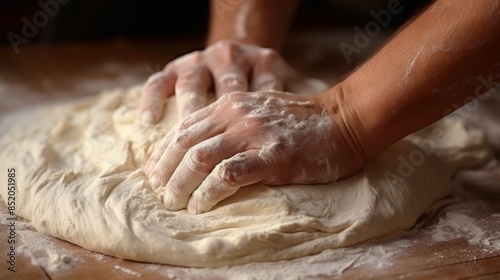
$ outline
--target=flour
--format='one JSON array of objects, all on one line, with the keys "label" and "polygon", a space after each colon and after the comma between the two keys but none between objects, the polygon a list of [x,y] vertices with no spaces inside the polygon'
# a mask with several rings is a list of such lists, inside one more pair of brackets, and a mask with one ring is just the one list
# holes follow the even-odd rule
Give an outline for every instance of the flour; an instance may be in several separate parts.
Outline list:
[{"label": "flour", "polygon": [[[83,261],[75,257],[70,252],[58,243],[55,238],[50,237],[37,232],[30,226],[30,224],[20,219],[16,220],[16,228],[20,244],[16,248],[18,253],[29,258],[31,265],[36,266],[41,266],[46,270],[51,272],[64,271],[69,270]],[[7,215],[2,214],[2,224],[6,224]]]},{"label": "flour", "polygon": [[[193,215],[184,210],[172,212],[166,210],[161,197],[162,190],[150,186],[143,169],[155,145],[174,127],[178,117],[175,99],[168,100],[165,117],[156,125],[143,125],[137,119],[141,87],[110,91],[89,99],[50,108],[42,112],[30,112],[23,118],[3,118],[1,126],[11,123],[0,141],[0,165],[9,164],[18,170],[18,190],[16,198],[21,206],[15,214],[30,220],[38,231],[69,241],[87,249],[122,258],[141,261],[195,267],[217,267],[246,265],[247,269],[259,266],[256,262],[277,265],[297,263],[312,255],[322,256],[331,261],[339,260],[338,273],[367,261],[363,256],[370,249],[375,255],[390,251],[386,248],[344,248],[375,238],[410,229],[421,215],[438,199],[450,194],[450,179],[456,170],[484,163],[491,155],[482,134],[457,120],[444,120],[433,125],[442,129],[453,140],[437,145],[434,153],[425,158],[425,164],[420,165],[397,186],[384,176],[384,172],[389,171],[397,175],[401,156],[408,159],[411,152],[422,149],[419,145],[432,129],[426,129],[389,147],[386,151],[368,163],[364,169],[350,177],[332,184],[318,185],[293,185],[274,187],[258,184],[239,189],[235,194],[217,204],[211,211],[198,215]],[[307,130],[324,128],[312,126],[312,121],[302,126],[295,123],[293,116],[282,124],[284,129],[289,129],[287,122]],[[74,262],[62,255],[46,258],[61,267]],[[280,106],[280,100],[269,101],[269,106]],[[6,200],[6,188],[1,188],[0,195]],[[0,173],[0,181],[6,182],[5,173]],[[297,103],[289,106],[311,106]],[[293,272],[300,268],[287,266]],[[321,116],[315,116],[320,125]],[[329,165],[320,159],[319,164]],[[344,256],[352,253],[353,258]],[[317,265],[311,260],[311,267]]]},{"label": "flour", "polygon": [[[268,141],[261,149],[258,155],[263,159],[267,161],[271,161],[275,159],[280,147],[285,146],[284,150],[293,151],[296,147],[297,138],[304,138],[310,135],[328,135],[333,133],[333,124],[330,117],[326,114],[317,114],[308,116],[304,119],[300,120],[295,115],[291,114],[285,115],[280,113],[283,117],[270,122],[264,127],[270,131],[277,131],[281,137]],[[320,182],[326,182],[339,179],[340,173],[338,164],[331,165],[330,161],[327,156],[320,157],[316,160],[317,168],[313,169],[317,172],[307,172],[304,167],[300,173],[291,181],[300,183],[313,181]],[[292,104],[287,104],[284,106],[312,106],[307,102],[297,102]],[[266,113],[259,115],[253,111],[249,114],[258,117],[270,116]],[[331,143],[332,150],[337,148],[335,143]],[[265,106],[259,110],[263,111],[267,110]],[[340,158],[341,151],[337,154]]]},{"label": "flour", "polygon": [[[396,235],[374,240],[352,247],[326,250],[319,254],[288,261],[257,263],[221,268],[202,269],[177,267],[165,265],[151,264],[140,264],[140,272],[152,272],[158,277],[167,277],[175,279],[302,279],[341,276],[357,268],[362,268],[370,273],[375,273],[379,270],[389,269],[396,264],[397,260],[410,255],[414,247],[429,246],[412,241],[413,236],[421,238],[427,235],[434,236],[446,236],[442,239],[434,240],[433,243],[449,242],[455,240],[463,239],[473,246],[479,246],[488,251],[500,252],[500,247],[491,246],[500,241],[498,233],[487,231],[480,220],[470,220],[469,216],[463,214],[475,212],[483,206],[481,200],[463,200],[455,198],[448,200],[444,200],[441,209],[434,214],[438,217],[435,223],[420,226],[403,235]],[[45,264],[48,259],[46,255],[42,254],[35,256],[28,251],[43,251],[47,248],[61,255],[72,256],[71,250],[64,249],[59,245],[61,241],[36,232],[32,232],[28,223],[18,220],[17,226],[23,229],[19,232],[24,236],[22,242],[29,242],[31,250],[24,250],[19,254],[30,256],[32,264]],[[137,268],[131,269],[118,265],[114,268],[135,277],[142,277]],[[107,262],[111,258],[100,254],[90,253],[100,262]],[[77,262],[69,262],[70,266],[76,264],[83,266],[94,263],[77,260]],[[50,270],[54,272],[67,271],[70,267]],[[436,251],[435,257],[444,258],[445,256]],[[489,216],[499,218],[500,214],[496,213]],[[472,229],[466,229],[471,221]],[[370,274],[357,276],[367,278]],[[461,213],[466,216],[464,220],[460,217]]]},{"label": "flour", "polygon": [[48,256],[45,263],[38,261],[37,260],[34,264],[32,260],[32,265],[39,265],[44,266],[47,270],[52,271],[68,270],[74,266],[74,261],[75,261],[72,257],[65,254],[61,254],[57,252],[49,251],[46,252]]},{"label": "flour", "polygon": [[472,244],[478,244],[480,240],[484,239],[485,232],[481,228],[475,224],[474,220],[467,215],[455,212],[448,212],[445,217],[441,218],[440,226],[436,228],[436,233],[432,236],[434,241],[447,241],[455,238],[459,233],[463,235],[464,234],[469,237],[470,237],[469,242]]},{"label": "flour", "polygon": [[138,278],[142,277],[141,276],[141,274],[137,272],[127,268],[117,265],[114,266],[115,269],[123,272],[129,275],[134,276]]},{"label": "flour", "polygon": [[[445,212],[439,220],[439,223],[432,228],[432,239],[437,242],[447,242],[458,239],[466,239],[469,244],[477,246],[482,246],[484,250],[493,251],[500,251],[500,233],[497,231],[487,231],[482,224],[484,220],[472,218],[469,213],[479,211],[483,206],[481,200],[474,200],[470,201],[460,201],[446,208]],[[494,223],[491,227],[496,229],[500,228],[500,220],[487,220]],[[498,216],[498,214],[493,214],[492,217]]]},{"label": "flour", "polygon": [[[297,138],[304,138],[310,135],[327,135],[331,134],[334,126],[330,116],[325,113],[319,114],[313,114],[301,119],[296,115],[289,113],[284,109],[291,107],[313,107],[315,103],[308,101],[292,101],[277,97],[265,95],[254,94],[251,99],[247,99],[245,102],[237,101],[232,104],[232,109],[247,112],[248,119],[270,119],[262,128],[269,131],[273,131],[281,137],[274,138],[271,134],[257,154],[265,161],[274,161],[279,149],[282,148],[288,151],[292,151],[297,149]],[[324,157],[317,160],[317,164],[319,172],[312,174],[308,174],[304,168],[300,174],[298,174],[292,182],[303,182],[314,181],[319,182],[336,180],[340,173],[337,165],[331,166],[328,158]],[[334,142],[330,145],[334,148]],[[266,92],[275,92],[271,90]]]},{"label": "flour", "polygon": [[[155,273],[158,277],[162,276],[177,279],[298,279],[340,276],[358,267],[372,272],[392,268],[399,258],[406,256],[410,253],[413,246],[420,246],[420,244],[416,245],[407,236],[394,236],[383,239],[377,239],[354,247],[326,250],[320,254],[288,261],[249,264],[224,268],[201,269],[193,268],[185,268],[154,264],[140,264],[141,270]],[[449,234],[451,227],[446,215],[449,209],[459,210],[465,213],[472,211],[479,205],[479,201],[463,204],[457,200],[438,213],[440,218],[436,224],[412,230],[410,236],[423,236],[428,232],[432,235],[440,234],[445,228]],[[24,242],[29,242],[31,251],[42,251],[46,248],[57,251],[62,255],[71,256],[71,251],[61,248],[60,241],[54,238],[48,237],[36,232],[31,232],[28,238],[23,238]],[[449,235],[445,239],[434,242],[447,242],[459,239],[464,239],[471,243],[477,237],[465,233],[469,230],[459,230]],[[20,254],[30,256],[32,264],[46,264],[47,256],[42,254],[35,256],[24,249]],[[141,277],[139,272],[118,265],[114,268],[135,277]],[[487,248],[491,237],[486,237],[482,242],[473,244]],[[95,254],[95,259],[101,262],[107,262],[109,257],[99,254]],[[21,234],[28,236],[23,232],[29,228],[29,223],[22,222],[17,224],[23,227]],[[72,267],[67,267],[63,269],[52,269],[53,272],[64,271]],[[89,263],[79,260],[78,264],[84,266]],[[493,214],[492,217],[499,217],[500,214]],[[493,249],[499,252],[500,248],[498,247]],[[488,232],[484,229],[480,230],[484,232]],[[437,257],[444,257],[442,254]]]},{"label": "flour", "polygon": [[209,279],[271,279],[305,279],[321,277],[330,277],[339,276],[352,269],[363,267],[375,270],[389,268],[393,266],[393,261],[398,257],[404,255],[406,250],[411,246],[411,241],[390,239],[386,241],[379,240],[351,248],[343,248],[331,250],[327,250],[317,255],[302,258],[294,260],[284,261],[278,262],[254,263],[224,268],[201,269],[191,268],[184,268],[156,265],[143,265],[145,270],[151,271],[163,276],[172,278]]},{"label": "flour", "polygon": [[243,39],[247,37],[248,36],[247,31],[247,24],[250,11],[252,8],[253,3],[251,1],[249,2],[244,2],[243,5],[239,11],[236,18],[236,22],[235,26],[236,30],[236,35],[239,39]]},{"label": "flour", "polygon": [[247,84],[246,80],[241,74],[233,73],[227,73],[223,75],[219,78],[219,83],[227,87],[229,87],[233,89],[236,88],[241,88],[241,90],[246,90]]},{"label": "flour", "polygon": [[185,107],[180,109],[182,110],[180,111],[187,112],[193,112],[205,106],[206,102],[206,96],[202,94],[194,92],[184,92],[184,93],[177,96],[179,100]]},{"label": "flour", "polygon": [[408,80],[409,82],[410,76],[415,66],[417,61],[420,57],[422,53],[426,48],[427,43],[423,43],[419,48],[417,52],[409,62],[408,65],[405,70],[404,76],[404,80],[407,84]]},{"label": "flour", "polygon": [[268,73],[261,73],[255,77],[253,77],[252,82],[253,87],[252,89],[253,91],[258,90],[271,90],[276,89],[284,87],[283,86],[274,74]]},{"label": "flour", "polygon": [[99,261],[100,262],[106,262],[106,258],[107,258],[106,256],[98,253],[95,254],[95,259]]}]

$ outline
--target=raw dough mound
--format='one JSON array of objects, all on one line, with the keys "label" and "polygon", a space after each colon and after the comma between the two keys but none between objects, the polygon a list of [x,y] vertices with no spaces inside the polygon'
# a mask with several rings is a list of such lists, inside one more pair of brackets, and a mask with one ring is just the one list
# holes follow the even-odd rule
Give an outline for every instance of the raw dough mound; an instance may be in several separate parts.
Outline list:
[{"label": "raw dough mound", "polygon": [[[1,182],[6,183],[7,168],[16,167],[17,188],[16,199],[16,214],[30,221],[40,232],[60,238],[94,251],[132,260],[196,267],[206,267],[291,259],[317,253],[328,248],[347,246],[397,231],[409,229],[434,201],[450,193],[450,178],[457,169],[471,167],[486,161],[490,154],[480,131],[466,127],[463,123],[445,119],[396,143],[352,177],[327,185],[296,185],[273,187],[258,184],[240,189],[236,194],[220,203],[211,211],[198,215],[191,215],[185,211],[171,212],[165,209],[157,191],[149,186],[142,168],[156,144],[177,121],[175,99],[168,100],[165,116],[159,125],[142,125],[137,120],[140,86],[128,89],[106,92],[92,98],[4,119],[0,146]],[[7,187],[1,189],[1,197],[6,201]]]}]

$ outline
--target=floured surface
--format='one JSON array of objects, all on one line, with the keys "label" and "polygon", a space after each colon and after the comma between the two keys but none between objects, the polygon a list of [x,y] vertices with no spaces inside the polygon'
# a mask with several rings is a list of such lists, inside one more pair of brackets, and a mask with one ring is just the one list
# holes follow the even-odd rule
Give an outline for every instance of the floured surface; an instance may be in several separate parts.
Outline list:
[{"label": "floured surface", "polygon": [[[450,192],[450,178],[456,169],[475,166],[487,160],[489,153],[481,133],[467,128],[461,121],[443,121],[396,144],[368,164],[364,170],[349,178],[330,185],[270,187],[258,185],[243,188],[232,197],[223,201],[210,212],[193,216],[185,211],[169,212],[163,206],[156,190],[151,190],[141,169],[158,140],[175,124],[175,102],[169,102],[166,115],[161,125],[147,126],[136,123],[138,102],[140,95],[139,88],[108,93],[83,101],[28,115],[23,118],[6,119],[3,125],[11,127],[1,141],[0,162],[17,168],[19,209],[16,214],[30,220],[38,231],[64,239],[88,249],[127,259],[187,266],[217,266],[290,259],[318,253],[326,249],[355,244],[371,238],[411,228],[420,215],[435,201]],[[419,147],[436,129],[443,129],[449,140],[436,143],[433,153],[425,156],[423,164],[416,164],[403,180],[389,180],[386,172],[400,174],[401,157],[408,159]],[[2,196],[5,201],[6,193],[2,188]]]},{"label": "floured surface", "polygon": [[[79,249],[57,239],[39,234],[29,227],[29,223],[17,220],[19,241],[22,245],[19,255],[28,257],[29,263],[42,267],[54,278],[74,278],[78,275],[86,275],[90,278],[99,275],[103,279],[108,279],[114,275],[123,279],[155,279],[161,277],[176,279],[301,279],[311,277],[339,277],[343,279],[375,277],[380,276],[397,275],[398,271],[408,273],[415,270],[474,260],[487,259],[500,254],[500,234],[497,230],[500,226],[500,206],[496,202],[500,197],[500,187],[498,183],[485,186],[478,185],[475,179],[479,174],[483,178],[486,171],[474,171],[461,174],[454,183],[454,196],[436,205],[434,211],[409,232],[387,238],[370,241],[355,247],[326,250],[319,254],[288,261],[246,264],[225,268],[199,269],[129,262]],[[48,252],[70,258],[64,267],[51,263]],[[488,172],[500,177],[500,167]],[[1,223],[6,224],[8,215],[2,215]],[[95,274],[84,274],[89,271],[95,271]],[[485,200],[481,198],[481,194],[489,198]],[[414,277],[420,274],[407,274]],[[113,270],[121,274],[112,274]],[[469,185],[466,189],[462,185]],[[470,186],[473,181],[475,185]]]}]

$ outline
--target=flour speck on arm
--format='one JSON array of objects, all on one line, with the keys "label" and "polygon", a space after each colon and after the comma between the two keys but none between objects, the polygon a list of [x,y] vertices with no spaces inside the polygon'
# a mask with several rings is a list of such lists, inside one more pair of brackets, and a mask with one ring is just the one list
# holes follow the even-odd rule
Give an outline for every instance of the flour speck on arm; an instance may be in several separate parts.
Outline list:
[{"label": "flour speck on arm", "polygon": [[245,1],[238,14],[236,20],[236,35],[239,39],[243,39],[247,37],[248,20],[249,16],[251,10],[253,5],[253,1]]}]

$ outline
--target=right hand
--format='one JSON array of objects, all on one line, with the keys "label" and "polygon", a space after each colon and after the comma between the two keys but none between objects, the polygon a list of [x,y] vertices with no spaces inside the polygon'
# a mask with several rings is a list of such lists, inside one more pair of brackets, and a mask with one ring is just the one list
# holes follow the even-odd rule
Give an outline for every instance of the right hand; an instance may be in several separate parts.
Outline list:
[{"label": "right hand", "polygon": [[352,137],[355,133],[350,132],[352,121],[345,124],[344,119],[348,120],[350,106],[345,106],[338,94],[327,92],[323,94],[304,96],[270,90],[247,93],[234,92],[226,95],[214,103],[190,115],[182,120],[178,129],[170,132],[156,149],[145,167],[145,172],[150,178],[150,184],[153,189],[165,188],[163,202],[168,210],[179,210],[187,207],[188,211],[192,213],[206,212],[219,202],[235,193],[238,189],[259,182],[270,185],[328,183],[350,175],[362,167],[366,161],[363,154]]},{"label": "right hand", "polygon": [[182,56],[167,64],[163,71],[152,74],[144,85],[140,108],[140,117],[142,123],[157,123],[163,116],[165,99],[175,93],[180,116],[182,118],[200,109],[206,105],[207,92],[213,87],[217,98],[227,93],[237,91],[242,92],[268,90],[283,90],[284,80],[295,74],[277,52],[271,49],[248,45],[226,40],[215,43],[202,51],[196,51]]}]

